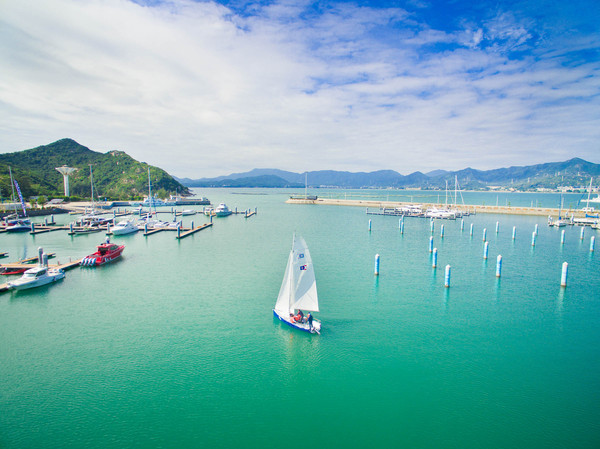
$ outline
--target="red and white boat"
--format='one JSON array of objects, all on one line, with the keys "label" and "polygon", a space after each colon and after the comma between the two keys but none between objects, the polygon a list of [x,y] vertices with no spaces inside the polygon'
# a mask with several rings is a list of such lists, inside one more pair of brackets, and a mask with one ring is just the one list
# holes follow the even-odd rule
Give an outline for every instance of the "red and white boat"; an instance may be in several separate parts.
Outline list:
[{"label": "red and white boat", "polygon": [[97,251],[94,253],[82,259],[80,263],[81,266],[88,266],[93,267],[102,265],[121,257],[122,253],[124,249],[124,245],[119,245],[111,243],[108,238],[107,238],[105,243],[97,246]]}]

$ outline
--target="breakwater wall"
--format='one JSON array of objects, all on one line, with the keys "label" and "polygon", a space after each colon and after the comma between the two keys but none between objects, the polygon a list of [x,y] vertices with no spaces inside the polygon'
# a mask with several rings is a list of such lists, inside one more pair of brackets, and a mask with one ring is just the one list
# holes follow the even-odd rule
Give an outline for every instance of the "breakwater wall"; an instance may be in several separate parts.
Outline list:
[{"label": "breakwater wall", "polygon": [[[358,200],[336,199],[320,198],[314,199],[290,198],[285,202],[291,204],[303,204],[326,205],[349,206],[361,207],[373,209],[386,208],[393,208],[419,204],[423,209],[434,208],[442,209],[446,207],[445,204],[435,203],[418,203],[368,200]],[[559,214],[559,208],[525,207],[497,206],[477,205],[466,205],[464,206],[456,206],[456,209],[464,212],[477,213],[511,214],[516,215],[555,216]],[[573,214],[577,218],[585,217],[585,213],[579,210],[569,209],[562,209],[561,215],[569,217]]]}]

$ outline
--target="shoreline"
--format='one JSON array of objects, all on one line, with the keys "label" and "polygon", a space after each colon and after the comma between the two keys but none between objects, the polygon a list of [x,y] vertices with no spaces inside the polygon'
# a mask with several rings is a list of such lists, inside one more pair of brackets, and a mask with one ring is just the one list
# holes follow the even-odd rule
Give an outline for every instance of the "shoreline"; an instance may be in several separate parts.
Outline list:
[{"label": "shoreline", "polygon": [[[421,205],[424,209],[431,208],[444,208],[446,204],[436,203],[423,203],[367,200],[356,200],[336,199],[318,198],[314,200],[310,199],[289,198],[285,203],[292,204],[330,205],[360,207],[377,209],[384,208],[393,208],[417,204]],[[480,205],[466,205],[464,206],[456,206],[457,210],[465,212],[478,213],[491,213],[515,215],[551,216],[554,215],[558,216],[559,208],[535,207],[492,206]],[[574,209],[567,209],[562,211],[565,216],[573,216],[577,218],[583,218],[587,215],[583,211]]]}]

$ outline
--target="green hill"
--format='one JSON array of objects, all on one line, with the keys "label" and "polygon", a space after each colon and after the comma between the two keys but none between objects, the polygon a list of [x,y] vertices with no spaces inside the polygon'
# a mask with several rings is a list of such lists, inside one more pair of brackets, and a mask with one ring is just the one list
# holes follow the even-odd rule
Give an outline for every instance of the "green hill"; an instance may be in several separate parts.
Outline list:
[{"label": "green hill", "polygon": [[[136,199],[148,193],[148,164],[136,161],[123,151],[112,151],[105,153],[93,151],[71,139],[62,139],[51,144],[19,152],[0,154],[0,192],[3,198],[9,197],[12,191],[10,183],[9,166],[12,170],[13,178],[17,180],[24,197],[39,195],[54,197],[64,196],[63,177],[55,168],[65,165],[79,169],[69,177],[70,197],[91,198],[90,172],[90,165],[92,165],[95,197],[114,199]],[[166,197],[170,193],[188,194],[189,190],[160,168],[150,166],[152,189],[159,197]]]}]

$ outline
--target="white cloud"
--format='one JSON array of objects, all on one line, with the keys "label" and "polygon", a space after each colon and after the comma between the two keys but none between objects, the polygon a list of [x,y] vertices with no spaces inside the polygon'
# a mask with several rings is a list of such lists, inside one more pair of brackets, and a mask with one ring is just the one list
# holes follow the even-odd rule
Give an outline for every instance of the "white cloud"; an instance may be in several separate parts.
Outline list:
[{"label": "white cloud", "polygon": [[[37,1],[35,9],[20,0],[5,0],[0,8],[0,151],[17,151],[68,137],[96,150],[122,149],[137,159],[163,167],[174,175],[191,177],[214,176],[262,166],[298,171],[325,169],[360,171],[395,169],[403,173],[436,169],[485,168],[532,163],[565,159],[577,155],[599,163],[597,148],[600,115],[597,59],[566,68],[563,58],[575,56],[564,48],[544,47],[535,55],[513,60],[504,52],[530,45],[532,23],[501,12],[492,20],[454,32],[433,29],[425,23],[416,23],[405,10],[358,8],[344,3],[320,12],[308,12],[300,2],[276,3],[243,17],[218,4],[177,0],[146,7],[123,0],[65,0]],[[573,52],[595,45],[597,35],[573,40]]]}]

